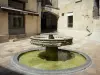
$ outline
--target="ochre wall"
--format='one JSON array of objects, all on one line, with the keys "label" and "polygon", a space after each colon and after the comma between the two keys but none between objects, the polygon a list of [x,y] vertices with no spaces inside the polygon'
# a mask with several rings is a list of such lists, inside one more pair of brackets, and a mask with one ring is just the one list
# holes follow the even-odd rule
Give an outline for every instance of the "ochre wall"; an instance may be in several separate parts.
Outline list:
[{"label": "ochre wall", "polygon": [[33,16],[27,15],[25,17],[25,31],[26,35],[33,35],[38,33],[38,29],[37,26],[38,28],[37,23],[37,19],[38,21],[37,16]]},{"label": "ochre wall", "polygon": [[8,13],[3,13],[5,12],[1,13],[0,11],[0,35],[8,35]]},{"label": "ochre wall", "polygon": [[[40,32],[40,21],[41,23],[40,18],[40,14],[39,16],[29,15],[25,15],[25,31],[26,35],[30,35],[39,34]],[[37,1],[38,0],[28,0],[28,3],[26,3],[26,10],[37,12],[38,12]],[[40,8],[41,8],[41,7],[40,6]]]},{"label": "ochre wall", "polygon": [[28,0],[28,3],[26,3],[26,10],[34,11],[37,12],[37,0]]},{"label": "ochre wall", "polygon": [[[4,36],[8,35],[8,12],[4,12],[0,11],[0,36]],[[0,5],[7,6],[8,6],[8,0],[0,0]]]},{"label": "ochre wall", "polygon": [[8,13],[6,13],[2,12],[4,13],[0,12],[0,42],[2,42],[7,41],[9,37],[8,34]]}]

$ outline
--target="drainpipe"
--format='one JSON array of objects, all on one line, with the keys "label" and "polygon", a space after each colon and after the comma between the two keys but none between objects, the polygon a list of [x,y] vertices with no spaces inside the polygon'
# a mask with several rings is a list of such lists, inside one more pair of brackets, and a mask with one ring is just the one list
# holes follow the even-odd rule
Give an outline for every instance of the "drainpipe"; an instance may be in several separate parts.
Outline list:
[{"label": "drainpipe", "polygon": [[[41,0],[38,0],[37,3],[37,12],[39,13],[39,17],[37,17],[37,32],[38,34],[41,33]],[[40,25],[40,26],[39,27],[39,25]]]}]

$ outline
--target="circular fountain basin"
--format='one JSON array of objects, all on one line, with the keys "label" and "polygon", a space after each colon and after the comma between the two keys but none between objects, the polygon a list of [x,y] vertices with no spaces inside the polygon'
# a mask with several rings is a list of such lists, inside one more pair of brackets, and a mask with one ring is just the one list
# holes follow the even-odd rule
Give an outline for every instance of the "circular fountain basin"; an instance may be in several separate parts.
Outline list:
[{"label": "circular fountain basin", "polygon": [[[91,60],[89,56],[81,52],[73,51],[69,51],[72,53],[72,57],[70,59],[62,61],[61,60],[55,61],[50,61],[43,59],[42,59],[38,57],[39,53],[43,52],[44,50],[44,48],[40,48],[38,49],[34,49],[26,51],[16,54],[13,58],[11,62],[12,64],[17,70],[23,72],[21,73],[25,73],[25,75],[52,75],[50,74],[55,75],[69,75],[69,74],[77,72],[85,69],[90,66],[91,62]],[[62,50],[61,50],[60,54],[61,52],[64,51],[65,54],[67,50],[63,49],[65,50]],[[57,55],[60,56],[62,55]]]},{"label": "circular fountain basin", "polygon": [[90,66],[91,62],[91,60],[89,56],[81,52],[72,51],[64,49],[59,49],[58,47],[67,45],[71,45],[72,43],[72,39],[74,38],[70,37],[63,37],[65,38],[61,37],[55,36],[51,34],[48,35],[50,36],[36,36],[32,38],[31,39],[31,44],[37,45],[40,46],[44,46],[45,48],[33,49],[23,52],[16,54],[13,58],[11,62],[12,65],[19,71],[20,71],[26,75],[69,75],[69,74],[77,72],[85,69]]}]

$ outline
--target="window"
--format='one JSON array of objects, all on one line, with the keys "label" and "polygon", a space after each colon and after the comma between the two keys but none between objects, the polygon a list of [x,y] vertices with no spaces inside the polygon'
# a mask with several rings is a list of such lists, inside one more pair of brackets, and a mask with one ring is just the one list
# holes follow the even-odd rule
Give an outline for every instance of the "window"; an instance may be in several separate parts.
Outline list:
[{"label": "window", "polygon": [[23,21],[23,17],[21,16],[13,16],[13,27],[16,28],[24,28]]},{"label": "window", "polygon": [[73,16],[68,16],[68,27],[71,28],[73,27]]},{"label": "window", "polygon": [[23,25],[24,21],[24,16],[22,15],[14,15],[16,14],[12,15],[14,14],[9,14],[9,28],[12,29],[24,28],[24,23]]}]

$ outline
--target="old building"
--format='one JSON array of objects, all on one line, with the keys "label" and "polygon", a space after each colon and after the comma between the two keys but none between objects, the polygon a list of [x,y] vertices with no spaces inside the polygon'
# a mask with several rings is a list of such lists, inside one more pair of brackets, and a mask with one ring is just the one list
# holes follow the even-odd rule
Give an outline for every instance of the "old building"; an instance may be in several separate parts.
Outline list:
[{"label": "old building", "polygon": [[9,40],[7,39],[18,36],[30,36],[36,34],[40,34],[40,33],[45,31],[45,32],[49,31],[50,32],[54,30],[57,30],[58,13],[59,8],[58,7],[58,0],[0,0],[0,27],[1,25],[0,30],[0,40],[1,42],[5,40]]},{"label": "old building", "polygon": [[40,21],[41,15],[40,17],[41,13],[41,10],[40,12],[41,8],[41,2],[38,0],[0,0],[0,39],[1,41],[6,40],[10,37],[8,36],[15,35],[23,35],[21,34],[28,36],[36,34],[39,34],[41,30],[41,28],[40,24],[41,20]]},{"label": "old building", "polygon": [[100,13],[100,0],[66,0],[66,4],[63,8],[62,6],[59,13],[60,16],[58,22],[58,32],[59,32],[65,35],[69,35],[74,37],[76,38],[80,38],[78,39],[83,38],[89,36],[91,36],[91,38],[100,40],[100,17],[99,19]]},{"label": "old building", "polygon": [[41,16],[41,32],[52,32],[57,30],[57,24],[59,16],[58,10],[59,12],[58,4],[58,0],[42,0],[41,4],[42,2],[42,9],[41,13],[42,11]]}]

